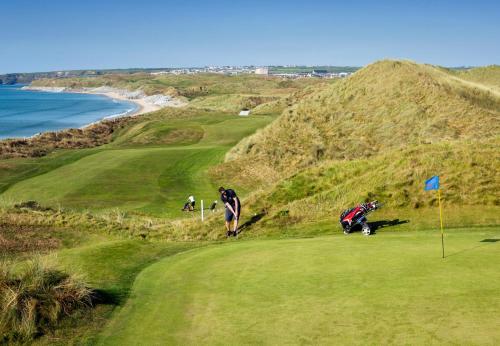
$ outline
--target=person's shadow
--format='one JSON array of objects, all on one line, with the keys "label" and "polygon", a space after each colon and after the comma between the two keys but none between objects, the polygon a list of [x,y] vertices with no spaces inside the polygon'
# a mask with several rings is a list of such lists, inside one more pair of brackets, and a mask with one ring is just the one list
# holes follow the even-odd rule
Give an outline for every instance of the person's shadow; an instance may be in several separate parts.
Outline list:
[{"label": "person's shadow", "polygon": [[407,220],[393,219],[395,220],[382,220],[378,221],[368,222],[368,224],[370,228],[373,235],[377,230],[382,228],[396,226],[402,224],[408,223],[411,221]]},{"label": "person's shadow", "polygon": [[248,220],[240,226],[238,227],[237,234],[239,234],[254,224],[262,219],[267,213],[267,212],[263,210],[262,212],[254,215]]}]

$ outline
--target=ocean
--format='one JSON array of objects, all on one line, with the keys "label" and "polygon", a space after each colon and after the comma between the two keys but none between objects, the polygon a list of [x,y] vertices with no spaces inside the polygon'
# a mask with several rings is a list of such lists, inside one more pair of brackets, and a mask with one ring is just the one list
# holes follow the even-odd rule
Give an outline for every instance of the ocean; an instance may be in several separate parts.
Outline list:
[{"label": "ocean", "polygon": [[102,95],[71,93],[59,92],[61,93],[22,90],[22,85],[0,85],[0,139],[32,136],[41,132],[81,127],[104,118],[123,115],[136,110],[137,106],[131,102],[114,100]]}]

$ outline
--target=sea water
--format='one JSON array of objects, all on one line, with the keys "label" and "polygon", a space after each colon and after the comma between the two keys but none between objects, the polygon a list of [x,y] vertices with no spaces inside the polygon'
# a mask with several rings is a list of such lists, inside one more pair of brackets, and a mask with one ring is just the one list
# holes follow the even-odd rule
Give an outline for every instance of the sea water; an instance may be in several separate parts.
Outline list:
[{"label": "sea water", "polygon": [[50,92],[23,90],[21,85],[0,85],[0,139],[8,138],[29,137],[41,132],[58,130],[70,128],[79,128],[83,126],[105,118],[123,115],[135,111],[137,106],[133,102],[115,100],[102,95],[59,92]]}]

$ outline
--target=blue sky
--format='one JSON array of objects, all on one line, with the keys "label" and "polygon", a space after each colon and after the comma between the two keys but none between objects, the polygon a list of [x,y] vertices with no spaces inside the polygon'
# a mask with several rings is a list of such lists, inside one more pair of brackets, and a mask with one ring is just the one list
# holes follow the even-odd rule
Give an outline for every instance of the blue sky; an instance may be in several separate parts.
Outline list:
[{"label": "blue sky", "polygon": [[363,65],[384,58],[402,58],[428,63],[450,66],[500,64],[500,1],[354,1],[289,0],[263,1],[214,0],[210,1],[96,0],[75,1],[43,0],[0,0],[0,73],[41,71],[71,69],[225,65],[267,65],[292,64]]}]

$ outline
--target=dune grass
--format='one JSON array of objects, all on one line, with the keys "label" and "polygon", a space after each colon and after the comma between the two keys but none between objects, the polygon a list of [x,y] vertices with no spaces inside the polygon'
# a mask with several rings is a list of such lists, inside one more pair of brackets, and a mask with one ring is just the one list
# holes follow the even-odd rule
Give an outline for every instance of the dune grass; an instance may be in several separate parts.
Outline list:
[{"label": "dune grass", "polygon": [[[500,97],[483,89],[474,87],[464,81],[434,67],[403,61],[382,61],[370,65],[358,71],[350,77],[304,97],[287,110],[272,124],[235,146],[226,156],[227,161],[263,162],[283,174],[290,174],[301,168],[310,167],[324,160],[348,160],[360,158],[370,158],[386,151],[424,144],[432,144],[444,141],[470,141],[490,139],[498,135],[500,126],[499,120]],[[289,141],[290,133],[294,133],[294,141]]]},{"label": "dune grass", "polygon": [[139,89],[148,94],[166,94],[179,97],[184,97],[190,100],[209,96],[232,95],[228,98],[239,97],[238,95],[273,96],[285,96],[306,86],[320,83],[319,79],[301,79],[290,81],[275,77],[252,75],[229,76],[218,74],[174,75],[161,75],[157,76],[141,73],[135,74],[113,74],[87,78],[40,79],[33,82],[33,86],[55,86],[75,88],[108,86],[131,90]]},{"label": "dune grass", "polygon": [[491,65],[489,66],[480,67],[464,70],[450,72],[462,78],[470,81],[479,83],[494,87],[496,87],[496,90],[500,92],[500,65]]},{"label": "dune grass", "polygon": [[[43,262],[50,262],[52,270],[44,275],[54,272],[57,278],[60,273],[75,273],[70,276],[61,276],[63,279],[77,277],[79,282],[85,282],[92,290],[92,309],[79,309],[73,311],[63,319],[59,318],[51,324],[43,324],[48,321],[30,321],[35,323],[27,324],[28,331],[34,330],[36,334],[28,333],[22,336],[18,333],[14,336],[15,330],[3,330],[1,336],[15,337],[9,340],[19,342],[23,340],[31,344],[42,345],[95,344],[98,332],[102,329],[114,310],[123,305],[128,297],[132,285],[138,273],[151,264],[161,259],[204,245],[200,243],[157,243],[135,240],[101,240],[76,247],[59,251],[56,255],[52,255],[43,258]],[[36,287],[26,282],[23,287]],[[52,293],[47,291],[47,297]],[[39,304],[44,304],[43,299]]]},{"label": "dune grass", "polygon": [[[423,191],[423,181],[432,175],[440,175],[443,186],[442,192],[445,205],[466,209],[470,206],[487,206],[494,210],[499,207],[498,193],[500,182],[496,173],[500,168],[500,159],[498,152],[500,96],[484,85],[461,78],[459,74],[431,66],[405,61],[380,61],[367,66],[345,79],[331,85],[325,85],[300,97],[267,127],[244,139],[228,152],[225,163],[235,167],[229,176],[224,169],[212,168],[211,172],[219,179],[230,179],[240,186],[260,186],[246,201],[254,214],[265,210],[265,216],[259,222],[306,223],[331,217],[332,209],[337,216],[344,207],[372,199],[379,199],[390,208],[423,208],[436,205],[436,197]],[[473,75],[484,75],[495,67],[470,72]]]},{"label": "dune grass", "polygon": [[137,344],[336,344],[412,344],[435,343],[497,344],[500,340],[497,324],[497,312],[500,307],[496,293],[500,288],[496,264],[499,259],[498,243],[488,239],[499,239],[499,228],[454,230],[446,235],[447,257],[441,260],[439,233],[431,231],[390,233],[368,238],[358,235],[274,241],[251,241],[227,244],[186,253],[160,261],[144,270],[137,278],[129,301],[113,318],[99,340],[99,344],[110,345]]},{"label": "dune grass", "polygon": [[465,212],[469,208],[489,207],[493,210],[498,209],[500,202],[498,194],[493,193],[500,189],[500,180],[496,174],[499,163],[495,158],[499,141],[490,141],[471,144],[457,143],[445,143],[421,146],[395,152],[391,151],[368,159],[345,161],[327,161],[312,168],[302,170],[272,186],[257,193],[247,200],[247,205],[256,212],[265,209],[269,217],[274,217],[283,210],[287,210],[289,217],[294,218],[295,222],[319,220],[327,218],[333,213],[337,216],[347,206],[376,199],[384,203],[387,209],[405,208],[416,209],[433,207],[437,206],[437,197],[435,193],[423,191],[423,183],[428,177],[438,174],[441,178],[442,202],[445,207],[461,207]]},{"label": "dune grass", "polygon": [[14,264],[0,263],[0,342],[19,341],[27,341],[51,329],[64,317],[70,316],[74,311],[87,307],[91,307],[94,299],[94,293],[84,282],[57,269],[51,267],[40,258],[34,258],[23,264],[21,269],[14,269]]}]

